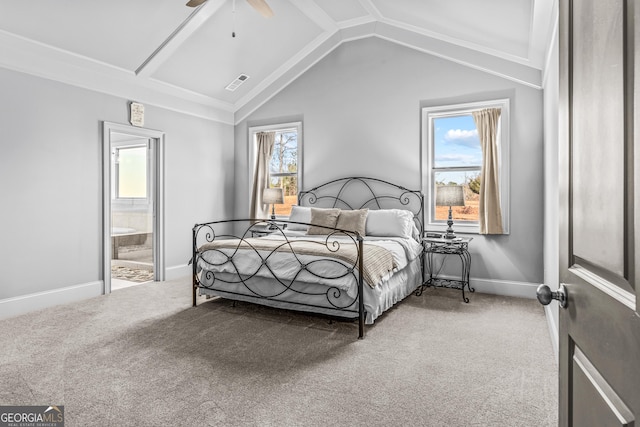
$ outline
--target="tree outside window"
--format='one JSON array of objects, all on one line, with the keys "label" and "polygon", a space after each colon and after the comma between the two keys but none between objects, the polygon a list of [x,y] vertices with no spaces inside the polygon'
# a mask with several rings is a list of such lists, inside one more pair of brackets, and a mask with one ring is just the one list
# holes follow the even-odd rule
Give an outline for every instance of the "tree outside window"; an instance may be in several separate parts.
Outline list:
[{"label": "tree outside window", "polygon": [[[284,203],[274,205],[276,216],[290,216],[291,206],[297,204],[297,196],[303,185],[302,180],[303,173],[302,166],[302,151],[303,147],[302,122],[283,123],[249,127],[250,144],[249,153],[249,161],[251,165],[256,165],[257,159],[257,134],[261,132],[274,132],[274,144],[271,157],[269,161],[269,187],[283,188],[284,198]],[[251,168],[248,182],[252,183],[254,179],[255,169]]]},{"label": "tree outside window", "polygon": [[297,204],[298,184],[298,134],[296,129],[284,129],[276,131],[273,152],[270,164],[270,183],[271,187],[278,187],[283,189],[285,202],[282,205],[275,205],[276,215],[281,215],[288,216],[291,210],[291,206]]}]

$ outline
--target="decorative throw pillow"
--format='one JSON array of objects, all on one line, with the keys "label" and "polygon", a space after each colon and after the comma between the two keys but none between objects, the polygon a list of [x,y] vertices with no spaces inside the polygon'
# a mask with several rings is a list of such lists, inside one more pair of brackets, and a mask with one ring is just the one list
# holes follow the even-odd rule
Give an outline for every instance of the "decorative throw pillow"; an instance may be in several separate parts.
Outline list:
[{"label": "decorative throw pillow", "polygon": [[[311,208],[295,205],[293,205],[289,218],[290,221],[306,223],[311,223]],[[300,231],[307,231],[309,225],[303,224],[297,224],[289,223],[287,227],[289,230]]]},{"label": "decorative throw pillow", "polygon": [[358,210],[341,210],[337,219],[336,228],[349,231],[358,233],[359,235],[364,237],[366,232],[366,222],[368,211],[368,209],[362,209]]},{"label": "decorative throw pillow", "polygon": [[333,209],[311,208],[311,217],[310,222],[312,225],[308,228],[307,233],[309,235],[326,235],[333,231],[328,228],[323,228],[326,227],[335,228],[340,211],[340,209]]}]

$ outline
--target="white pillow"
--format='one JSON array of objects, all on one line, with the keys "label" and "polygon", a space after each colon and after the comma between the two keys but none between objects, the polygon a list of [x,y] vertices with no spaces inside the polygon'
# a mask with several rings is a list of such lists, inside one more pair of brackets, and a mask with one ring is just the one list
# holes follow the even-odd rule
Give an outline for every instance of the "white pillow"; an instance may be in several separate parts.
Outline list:
[{"label": "white pillow", "polygon": [[412,238],[415,225],[413,219],[413,214],[407,210],[397,209],[387,209],[383,210],[369,210],[366,222],[366,236],[389,237],[397,237]]},{"label": "white pillow", "polygon": [[[301,222],[306,223],[310,223],[311,219],[311,208],[295,205],[293,205],[289,218],[290,221]],[[287,229],[297,231],[307,231],[309,225],[299,224],[294,224],[290,223],[287,225]]]},{"label": "white pillow", "polygon": [[422,237],[418,228],[416,225],[415,221],[412,219],[412,236],[416,241],[420,242]]}]

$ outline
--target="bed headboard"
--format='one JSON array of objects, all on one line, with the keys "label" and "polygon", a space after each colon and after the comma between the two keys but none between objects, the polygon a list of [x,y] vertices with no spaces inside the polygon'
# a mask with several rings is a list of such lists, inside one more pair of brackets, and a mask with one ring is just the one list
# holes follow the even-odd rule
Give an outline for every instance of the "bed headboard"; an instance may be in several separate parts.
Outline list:
[{"label": "bed headboard", "polygon": [[366,208],[374,210],[383,209],[402,209],[410,211],[413,215],[414,221],[422,237],[424,230],[424,194],[418,190],[410,190],[406,188],[381,179],[364,177],[347,177],[333,180],[317,186],[309,190],[300,191],[298,195],[298,205],[305,206],[327,208],[337,208],[353,210]]}]

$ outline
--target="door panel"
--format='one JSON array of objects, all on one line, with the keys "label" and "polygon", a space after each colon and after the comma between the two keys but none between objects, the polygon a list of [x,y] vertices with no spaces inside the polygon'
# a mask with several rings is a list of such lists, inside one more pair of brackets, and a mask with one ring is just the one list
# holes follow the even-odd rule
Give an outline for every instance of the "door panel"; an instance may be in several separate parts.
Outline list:
[{"label": "door panel", "polygon": [[560,0],[560,160],[559,171],[560,215],[560,280],[565,283],[568,296],[567,309],[560,309],[560,426],[610,426],[633,425],[640,412],[640,321],[636,303],[637,275],[636,248],[640,226],[635,225],[638,209],[638,147],[634,124],[636,120],[634,100],[638,78],[636,52],[638,11],[637,0]]},{"label": "door panel", "polygon": [[592,403],[583,410],[573,410],[574,417],[573,424],[577,426],[588,425],[611,426],[631,426],[635,418],[631,412],[618,395],[586,356],[578,347],[573,346],[572,387],[574,391],[574,401],[579,402],[588,401]]},{"label": "door panel", "polygon": [[[624,216],[615,215],[624,207],[624,170],[623,166],[624,152],[624,104],[622,98],[611,94],[622,94],[624,87],[622,2],[618,0],[573,1],[573,69],[579,71],[573,74],[572,84],[573,102],[573,141],[589,141],[594,143],[573,145],[573,181],[589,185],[578,185],[573,188],[573,222],[574,254],[621,276],[623,272]],[[607,171],[598,179],[592,179],[599,171]],[[593,27],[594,21],[600,25]]]}]

